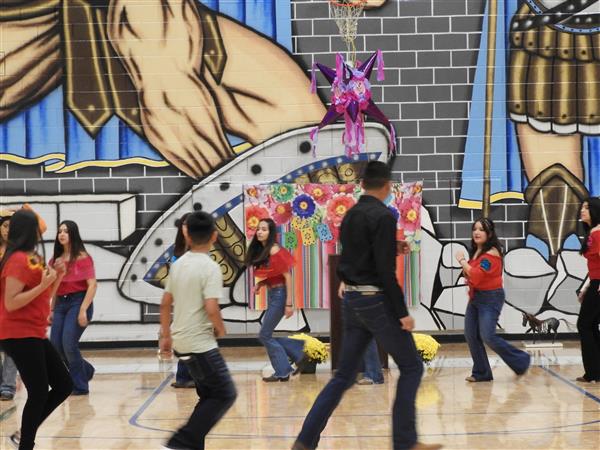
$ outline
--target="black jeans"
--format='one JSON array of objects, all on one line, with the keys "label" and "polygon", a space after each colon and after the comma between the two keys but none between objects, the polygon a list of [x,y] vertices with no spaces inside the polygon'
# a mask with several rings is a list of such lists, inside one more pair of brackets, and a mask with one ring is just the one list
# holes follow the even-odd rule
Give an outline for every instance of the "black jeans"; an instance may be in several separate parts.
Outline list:
[{"label": "black jeans", "polygon": [[412,334],[403,330],[398,319],[393,318],[392,312],[385,303],[383,295],[365,296],[357,292],[345,292],[343,303],[343,334],[341,354],[336,373],[317,398],[306,418],[297,440],[310,450],[317,447],[321,433],[325,427],[329,418],[339,403],[345,391],[353,385],[365,351],[373,336],[398,365],[400,372],[392,414],[393,450],[408,449],[415,445],[417,438],[415,419],[415,399],[423,371],[423,364],[418,356]]},{"label": "black jeans", "polygon": [[18,339],[5,339],[0,342],[7,354],[13,359],[28,393],[28,398],[23,410],[21,428],[21,437],[19,450],[30,450],[34,448],[36,434],[39,427],[43,422],[72,392],[73,386],[69,372],[59,355],[48,339],[32,338],[22,338]]},{"label": "black jeans", "polygon": [[214,349],[204,353],[192,354],[188,356],[181,355],[181,359],[185,364],[196,385],[196,390],[200,399],[187,423],[176,432],[167,443],[167,447],[174,449],[182,449],[203,450],[205,446],[205,438],[214,425],[218,422],[232,405],[237,397],[236,389],[225,362],[218,349]]},{"label": "black jeans", "polygon": [[600,293],[598,291],[600,284],[600,280],[591,280],[590,284],[583,299],[580,310],[577,322],[577,326],[580,337],[583,364],[585,372],[584,377],[588,380],[600,381],[600,332],[599,328],[600,322]]}]

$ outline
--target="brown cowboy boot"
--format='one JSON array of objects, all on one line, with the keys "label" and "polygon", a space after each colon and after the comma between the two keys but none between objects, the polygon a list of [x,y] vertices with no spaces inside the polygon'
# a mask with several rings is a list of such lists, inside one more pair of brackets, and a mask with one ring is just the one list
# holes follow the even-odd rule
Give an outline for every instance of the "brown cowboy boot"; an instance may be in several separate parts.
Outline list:
[{"label": "brown cowboy boot", "polygon": [[531,181],[525,193],[525,198],[530,207],[527,232],[534,235],[548,244],[550,256],[550,263],[554,265],[565,238],[577,230],[578,214],[582,202],[589,194],[580,180],[561,164],[554,164],[544,170]]}]

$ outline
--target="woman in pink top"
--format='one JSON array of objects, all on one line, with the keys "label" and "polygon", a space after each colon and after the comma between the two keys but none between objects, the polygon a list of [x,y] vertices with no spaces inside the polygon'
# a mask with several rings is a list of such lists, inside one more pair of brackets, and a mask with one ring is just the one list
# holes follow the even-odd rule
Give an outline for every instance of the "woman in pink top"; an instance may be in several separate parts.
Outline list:
[{"label": "woman in pink top", "polygon": [[86,395],[90,392],[88,384],[94,373],[94,367],[82,357],[79,348],[79,341],[93,314],[93,300],[97,285],[93,261],[87,252],[81,238],[77,224],[69,219],[62,222],[59,226],[54,248],[54,255],[49,264],[53,265],[60,262],[66,267],[66,272],[61,280],[51,305],[52,310],[51,317],[52,324],[50,340],[66,362],[69,368],[74,387],[72,395]]},{"label": "woman in pink top", "polygon": [[600,323],[600,198],[591,198],[583,202],[580,215],[581,220],[584,226],[585,234],[581,249],[581,253],[587,260],[589,276],[589,284],[579,293],[579,300],[581,304],[577,325],[581,342],[582,361],[585,371],[584,375],[577,378],[576,381],[583,382],[600,382],[600,333],[599,329]]}]

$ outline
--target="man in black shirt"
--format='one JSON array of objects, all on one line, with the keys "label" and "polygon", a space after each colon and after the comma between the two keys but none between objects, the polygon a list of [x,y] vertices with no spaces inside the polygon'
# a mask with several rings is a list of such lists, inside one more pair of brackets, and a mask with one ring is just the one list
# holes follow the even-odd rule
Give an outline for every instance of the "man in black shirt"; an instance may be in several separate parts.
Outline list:
[{"label": "man in black shirt", "polygon": [[340,237],[342,251],[338,273],[345,286],[343,305],[343,339],[340,359],[336,373],[317,398],[306,418],[292,450],[315,449],[329,418],[340,401],[345,391],[353,385],[359,366],[368,343],[374,337],[393,358],[400,370],[392,416],[393,420],[393,450],[415,449],[440,449],[441,445],[428,445],[417,442],[415,419],[415,399],[423,371],[423,365],[418,356],[411,331],[414,327],[414,319],[408,314],[402,291],[396,279],[396,220],[383,202],[391,192],[391,171],[388,165],[374,161],[368,163],[363,175],[362,184],[365,192],[358,202],[347,214],[342,222]]}]

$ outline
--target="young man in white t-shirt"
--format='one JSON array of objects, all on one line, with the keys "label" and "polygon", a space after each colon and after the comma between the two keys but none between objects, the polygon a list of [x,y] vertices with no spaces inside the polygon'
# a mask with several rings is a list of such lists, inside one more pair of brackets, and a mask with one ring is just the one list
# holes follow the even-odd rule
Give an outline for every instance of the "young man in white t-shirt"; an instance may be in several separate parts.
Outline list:
[{"label": "young man in white t-shirt", "polygon": [[[194,381],[200,399],[187,423],[170,438],[166,445],[167,449],[205,449],[205,436],[234,403],[237,393],[232,379],[225,362],[220,353],[216,339],[225,335],[225,329],[221,315],[218,301],[222,294],[223,286],[221,270],[218,264],[213,261],[209,254],[211,248],[217,237],[214,221],[209,214],[202,212],[194,212],[188,216],[182,228],[189,250],[175,262],[171,268],[160,308],[160,322],[161,326],[160,349],[162,353],[170,353],[173,349],[176,355],[184,361]],[[173,320],[171,324],[171,312],[173,312]]]}]

